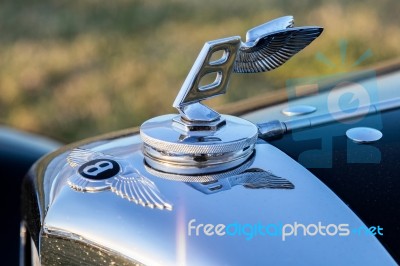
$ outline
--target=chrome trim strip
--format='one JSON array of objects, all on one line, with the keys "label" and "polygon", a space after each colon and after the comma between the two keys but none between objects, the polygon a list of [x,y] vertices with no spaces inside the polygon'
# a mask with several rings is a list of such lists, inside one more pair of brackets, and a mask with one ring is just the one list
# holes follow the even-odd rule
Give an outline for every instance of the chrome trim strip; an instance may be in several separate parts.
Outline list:
[{"label": "chrome trim strip", "polygon": [[[259,137],[265,139],[275,138],[280,136],[290,131],[308,128],[325,124],[330,123],[336,121],[339,122],[354,119],[368,115],[374,114],[398,108],[400,107],[400,98],[396,98],[384,101],[368,106],[364,106],[354,109],[350,109],[345,111],[325,114],[303,118],[286,121],[273,121],[262,123],[257,124],[259,131]],[[336,119],[334,121],[333,117]]]}]

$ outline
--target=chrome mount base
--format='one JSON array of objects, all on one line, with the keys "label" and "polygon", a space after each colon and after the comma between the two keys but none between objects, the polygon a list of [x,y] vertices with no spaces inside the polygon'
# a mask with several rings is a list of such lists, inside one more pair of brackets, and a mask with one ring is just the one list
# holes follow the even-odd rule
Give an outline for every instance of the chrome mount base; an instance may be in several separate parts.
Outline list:
[{"label": "chrome mount base", "polygon": [[171,114],[157,117],[146,121],[141,127],[140,131],[141,137],[144,143],[143,150],[146,162],[150,167],[163,172],[187,175],[192,175],[208,173],[215,173],[228,170],[237,167],[246,161],[253,154],[255,143],[258,137],[258,128],[252,123],[243,119],[223,114],[219,120],[212,123],[192,123],[181,120],[180,116]]}]

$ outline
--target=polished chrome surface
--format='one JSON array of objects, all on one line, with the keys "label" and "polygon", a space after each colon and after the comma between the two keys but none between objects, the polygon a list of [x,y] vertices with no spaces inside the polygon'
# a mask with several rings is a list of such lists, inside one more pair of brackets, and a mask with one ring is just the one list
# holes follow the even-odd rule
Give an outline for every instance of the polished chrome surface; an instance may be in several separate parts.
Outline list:
[{"label": "polished chrome surface", "polygon": [[295,106],[291,106],[284,109],[282,111],[283,114],[290,117],[293,116],[300,116],[312,113],[316,111],[317,110],[316,107],[308,105],[297,105]]},{"label": "polished chrome surface", "polygon": [[163,171],[157,170],[158,168],[151,167],[150,165],[146,164],[145,165],[146,170],[153,175],[157,177],[165,179],[175,181],[188,182],[195,182],[199,183],[210,182],[221,179],[240,174],[247,170],[253,162],[255,157],[255,153],[253,153],[248,160],[236,167],[220,172],[213,172],[209,173],[205,170],[195,175],[191,174],[187,174],[171,173]]},{"label": "polished chrome surface", "polygon": [[[79,145],[84,149],[105,154],[131,162],[136,171],[153,182],[174,207],[171,211],[145,208],[119,197],[109,190],[99,193],[82,193],[71,188],[67,182],[70,175],[62,175],[58,172],[68,165],[69,150],[53,158],[43,176],[38,178],[42,183],[40,187],[49,200],[41,220],[43,226],[41,232],[42,252],[54,245],[55,241],[71,239],[67,250],[83,245],[100,248],[102,254],[121,254],[114,256],[127,257],[133,264],[156,265],[257,265],[297,264],[301,258],[301,264],[354,264],[373,265],[377,263],[391,265],[396,264],[373,235],[356,235],[328,237],[319,235],[312,237],[298,236],[282,241],[281,237],[265,236],[257,236],[247,241],[245,236],[202,236],[188,235],[188,224],[193,218],[198,223],[237,223],[257,225],[259,223],[313,223],[334,224],[347,223],[353,228],[365,226],[349,208],[317,178],[296,162],[280,151],[267,143],[256,143],[255,153],[241,173],[234,174],[205,183],[171,181],[153,174],[143,162],[142,144],[140,137],[136,135],[122,135],[116,138]],[[53,247],[51,255],[55,256],[62,252]],[[62,255],[61,260],[68,265],[68,257]],[[89,260],[88,265],[97,264]],[[284,188],[282,189],[262,189],[264,188]],[[242,252],[231,252],[238,249]],[[80,256],[87,256],[82,252]]]},{"label": "polished chrome surface", "polygon": [[[236,57],[236,53],[240,44],[240,37],[237,36],[218,40],[210,41],[205,44],[188,75],[180,91],[173,104],[173,107],[177,108],[181,114],[186,120],[193,121],[212,121],[219,118],[219,114],[207,107],[199,103],[202,100],[222,94],[224,94],[228,85],[233,66],[234,61]],[[217,75],[215,81],[210,84],[200,86],[201,79],[206,75],[214,72]],[[224,53],[221,59],[215,61],[211,61],[212,55],[219,51],[223,51]],[[193,109],[192,104],[196,104]]]},{"label": "polished chrome surface", "polygon": [[346,131],[346,136],[351,140],[357,143],[370,143],[375,142],[381,139],[383,135],[379,130],[373,128],[367,127],[356,127],[350,129]]},{"label": "polished chrome surface", "polygon": [[145,122],[141,127],[140,134],[142,139],[145,144],[160,150],[172,153],[193,154],[216,154],[230,152],[240,150],[246,148],[255,143],[257,136],[257,131],[255,125],[245,120],[236,117],[225,115],[224,117],[227,121],[227,125],[223,128],[210,134],[188,136],[171,126],[174,115],[166,115],[153,118]]},{"label": "polished chrome surface", "polygon": [[252,145],[245,149],[235,152],[221,153],[217,155],[202,154],[196,155],[167,155],[163,152],[160,152],[146,145],[143,148],[143,153],[146,157],[145,158],[146,163],[153,168],[165,173],[194,175],[215,173],[232,169],[245,162],[253,153],[254,145]]},{"label": "polished chrome surface", "polygon": [[257,125],[259,132],[259,138],[266,139],[270,139],[272,138],[281,136],[287,132],[286,126],[285,123],[281,122],[277,120],[266,122],[257,124]]},{"label": "polished chrome surface", "polygon": [[20,236],[19,265],[22,266],[28,265],[31,266],[39,266],[41,265],[38,250],[27,229],[25,222],[21,222],[20,227]]},{"label": "polished chrome surface", "polygon": [[29,239],[30,243],[31,251],[31,260],[32,266],[41,266],[42,264],[39,257],[39,253],[32,239]]},{"label": "polished chrome surface", "polygon": [[249,30],[246,34],[246,43],[254,43],[261,38],[265,36],[268,31],[269,33],[279,31],[284,29],[291,28],[294,26],[294,20],[293,16],[285,16],[273,20],[266,23],[253,28]]}]

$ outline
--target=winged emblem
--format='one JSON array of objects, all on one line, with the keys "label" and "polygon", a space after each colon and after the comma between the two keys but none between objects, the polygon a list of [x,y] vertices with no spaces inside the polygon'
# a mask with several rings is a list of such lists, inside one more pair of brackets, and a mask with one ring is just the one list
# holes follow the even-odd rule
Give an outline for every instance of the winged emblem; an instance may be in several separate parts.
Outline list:
[{"label": "winged emblem", "polygon": [[70,176],[67,182],[69,186],[75,190],[85,192],[95,192],[109,190],[119,196],[142,206],[147,207],[161,209],[172,210],[172,205],[166,201],[154,183],[149,179],[138,172],[131,164],[128,160],[101,153],[79,148],[71,151],[67,158],[68,165],[75,169],[75,173]]},{"label": "winged emblem", "polygon": [[[322,33],[323,28],[314,26],[294,27],[294,20],[292,16],[285,16],[260,25],[248,31],[246,35],[246,42],[241,41],[240,35],[217,40],[206,42],[181,88],[172,106],[177,108],[186,121],[214,121],[220,118],[220,114],[199,102],[203,100],[223,94],[226,92],[229,82],[231,73],[253,73],[269,71],[275,69],[283,64],[293,56],[306,47]],[[204,77],[211,74],[215,74],[215,80],[210,83],[205,85],[201,85]],[[213,55],[220,51],[224,52],[221,58],[213,61]]]},{"label": "winged emblem", "polygon": [[294,189],[295,186],[288,180],[284,178],[275,175],[268,171],[258,168],[251,168],[238,175],[230,177],[229,180],[232,186],[241,185],[245,187],[245,188],[254,189]]},{"label": "winged emblem", "polygon": [[187,184],[202,192],[206,194],[210,194],[219,192],[231,189],[232,187],[240,185],[248,189],[294,189],[295,187],[293,183],[286,179],[275,175],[268,171],[258,168],[251,168],[246,170],[241,173],[224,178],[219,179],[206,182],[191,182]]},{"label": "winged emblem", "polygon": [[323,28],[314,26],[300,27],[293,27],[294,21],[293,16],[285,16],[271,21],[256,27],[248,31],[246,35],[246,42],[242,42],[237,54],[234,65],[234,72],[239,73],[252,73],[268,71],[272,70],[280,66],[301,50],[307,46],[322,33]]}]

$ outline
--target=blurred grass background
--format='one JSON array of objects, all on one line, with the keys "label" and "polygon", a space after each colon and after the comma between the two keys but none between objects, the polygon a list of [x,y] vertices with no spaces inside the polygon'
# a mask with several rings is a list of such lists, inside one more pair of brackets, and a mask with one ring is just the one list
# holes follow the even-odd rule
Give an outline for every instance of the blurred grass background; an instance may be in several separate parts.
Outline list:
[{"label": "blurred grass background", "polygon": [[[23,1],[17,0],[3,0],[0,4],[0,123],[42,134],[67,142],[115,130],[139,125],[149,117],[176,111],[170,106],[205,41],[236,35],[244,37],[248,29],[280,16],[293,14],[296,25],[320,25],[326,28],[322,36],[278,70],[261,74],[245,75],[233,75],[227,95],[211,100],[211,107],[285,87],[286,79],[357,70],[400,55],[400,33],[399,24],[400,4],[398,0],[332,1],[313,0],[219,1],[204,0],[146,1],[117,0],[108,2],[93,0],[86,1],[46,0]],[[369,48],[373,55],[358,66],[351,66]],[[346,60],[342,62],[339,46],[341,40],[347,40]],[[326,56],[333,64],[328,65],[315,58],[318,53]]]}]

